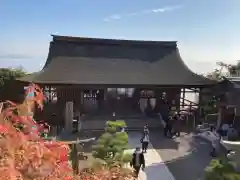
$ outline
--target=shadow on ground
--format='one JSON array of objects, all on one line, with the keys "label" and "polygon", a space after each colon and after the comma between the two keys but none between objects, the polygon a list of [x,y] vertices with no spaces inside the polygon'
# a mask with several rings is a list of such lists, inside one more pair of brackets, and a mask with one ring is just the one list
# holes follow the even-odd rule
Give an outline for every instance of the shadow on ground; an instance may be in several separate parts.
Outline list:
[{"label": "shadow on ground", "polygon": [[[204,176],[204,170],[213,158],[210,155],[211,148],[211,144],[197,137],[192,134],[183,134],[178,138],[174,139],[170,139],[164,138],[160,132],[151,132],[151,141],[153,146],[159,154],[168,168],[175,178],[177,180],[197,180]],[[150,166],[145,169],[147,175],[150,179],[152,173],[159,170],[159,168],[164,168],[163,163],[155,164]]]},{"label": "shadow on ground", "polygon": [[[175,178],[175,180],[198,180],[203,178],[204,174],[204,170],[211,160],[211,158],[204,158],[198,159],[197,156],[199,156],[198,152],[196,151],[189,154],[179,158],[168,161],[165,162],[165,166],[166,164],[168,168]],[[166,168],[163,163],[157,163],[150,166],[146,167],[145,171],[148,179],[154,179],[151,177],[154,177],[154,172],[159,171],[160,171],[161,168]]]},{"label": "shadow on ground", "polygon": [[156,149],[173,149],[177,150],[179,146],[179,142],[175,141],[174,138],[167,138],[163,136],[163,129],[159,129],[157,130],[151,130],[150,133],[150,140],[155,150]]}]

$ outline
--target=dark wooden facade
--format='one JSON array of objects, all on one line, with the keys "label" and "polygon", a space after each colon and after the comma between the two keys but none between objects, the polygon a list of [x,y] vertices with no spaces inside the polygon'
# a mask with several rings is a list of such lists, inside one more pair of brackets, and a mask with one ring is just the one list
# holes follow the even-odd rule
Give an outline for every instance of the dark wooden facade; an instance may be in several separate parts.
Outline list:
[{"label": "dark wooden facade", "polygon": [[[55,87],[49,88],[49,86],[46,86],[45,90],[48,101],[49,102],[45,105],[45,109],[50,108],[52,113],[56,114],[59,116],[64,117],[63,115],[66,102],[71,100],[74,104],[74,111],[80,111],[82,115],[107,115],[111,116],[114,111],[118,115],[127,117],[128,116],[132,116],[143,113],[140,107],[140,100],[145,100],[145,106],[147,106],[147,101],[153,101],[155,105],[151,105],[151,109],[148,113],[153,115],[159,113],[163,102],[163,98],[167,100],[170,103],[174,110],[179,110],[180,106],[180,97],[181,89],[177,88],[160,88],[156,89],[152,88],[146,89],[133,89],[132,94],[117,92],[113,93],[113,88],[111,88],[111,91],[107,91],[107,89],[87,89],[72,87]],[[49,89],[52,89],[50,93]],[[50,94],[56,94],[54,95],[48,95]],[[50,115],[48,112],[48,116]]]},{"label": "dark wooden facade", "polygon": [[10,81],[5,81],[4,85],[1,89],[0,87],[0,101],[4,101],[8,100],[18,103],[24,102],[23,101],[25,97],[24,88],[24,86],[28,86],[29,84],[28,82],[18,81],[12,80],[8,80]]}]

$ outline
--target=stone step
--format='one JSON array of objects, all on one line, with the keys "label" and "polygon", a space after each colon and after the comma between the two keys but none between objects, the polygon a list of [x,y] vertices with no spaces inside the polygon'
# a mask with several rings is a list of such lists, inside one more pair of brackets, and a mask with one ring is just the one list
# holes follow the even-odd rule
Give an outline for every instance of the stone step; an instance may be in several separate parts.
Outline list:
[{"label": "stone step", "polygon": [[[124,120],[126,124],[127,127],[126,128],[130,130],[133,129],[141,129],[147,124],[149,128],[153,128],[162,127],[162,124],[160,120],[158,119],[126,119],[128,120]],[[105,123],[106,125],[107,120],[83,120],[82,123],[81,130],[93,130],[97,129],[100,130],[105,128]]]}]

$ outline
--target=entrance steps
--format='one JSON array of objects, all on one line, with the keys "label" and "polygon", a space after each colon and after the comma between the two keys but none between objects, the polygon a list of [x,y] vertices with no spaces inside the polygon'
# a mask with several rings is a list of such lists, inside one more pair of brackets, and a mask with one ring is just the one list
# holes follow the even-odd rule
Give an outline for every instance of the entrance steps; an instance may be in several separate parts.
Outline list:
[{"label": "entrance steps", "polygon": [[[142,130],[145,125],[147,124],[149,128],[159,128],[163,127],[161,120],[158,118],[136,118],[130,119],[132,118],[128,118],[126,119],[120,119],[125,121],[127,128],[126,126],[126,130]],[[104,130],[106,122],[112,119],[89,119],[85,118],[87,119],[82,120],[81,130],[85,131],[86,130]]]}]

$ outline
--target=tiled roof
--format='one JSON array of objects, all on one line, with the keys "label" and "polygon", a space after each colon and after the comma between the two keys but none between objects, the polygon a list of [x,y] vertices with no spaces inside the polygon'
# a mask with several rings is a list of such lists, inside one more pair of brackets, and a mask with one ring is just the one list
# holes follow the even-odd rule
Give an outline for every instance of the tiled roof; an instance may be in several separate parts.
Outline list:
[{"label": "tiled roof", "polygon": [[176,42],[139,41],[103,39],[69,37],[61,36],[54,36],[50,46],[48,58],[44,68],[39,72],[20,79],[22,81],[28,81],[47,84],[69,84],[116,85],[154,85],[159,86],[166,85],[166,86],[173,85],[188,85],[199,86],[213,84],[214,82],[194,73],[185,65],[180,56]]}]

